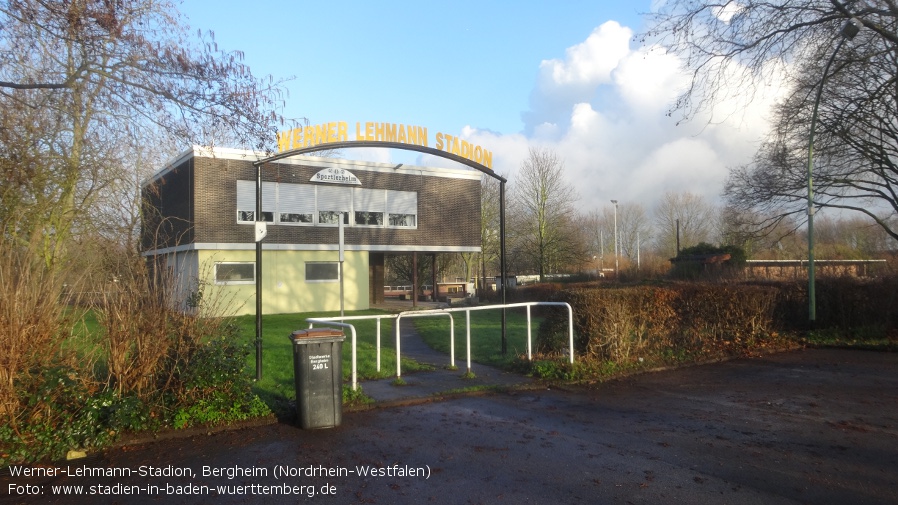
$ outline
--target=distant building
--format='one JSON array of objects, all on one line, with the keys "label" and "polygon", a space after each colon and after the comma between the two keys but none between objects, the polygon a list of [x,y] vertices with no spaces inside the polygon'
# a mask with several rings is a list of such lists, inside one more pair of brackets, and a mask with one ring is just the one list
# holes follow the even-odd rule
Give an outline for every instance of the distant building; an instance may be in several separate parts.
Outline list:
[{"label": "distant building", "polygon": [[218,148],[211,151],[196,146],[171,161],[143,185],[144,216],[142,240],[143,254],[173,279],[172,287],[184,301],[199,283],[204,286],[204,296],[230,300],[238,314],[255,313],[255,276],[262,274],[263,310],[265,314],[339,310],[338,225],[341,214],[345,225],[344,297],[346,310],[362,310],[384,299],[384,259],[387,254],[480,252],[480,172],[463,168],[453,169],[388,164],[303,156],[283,160],[263,166],[262,217],[269,227],[263,246],[262,273],[256,269],[254,231],[256,199],[256,170],[252,163],[265,156],[248,151]]}]

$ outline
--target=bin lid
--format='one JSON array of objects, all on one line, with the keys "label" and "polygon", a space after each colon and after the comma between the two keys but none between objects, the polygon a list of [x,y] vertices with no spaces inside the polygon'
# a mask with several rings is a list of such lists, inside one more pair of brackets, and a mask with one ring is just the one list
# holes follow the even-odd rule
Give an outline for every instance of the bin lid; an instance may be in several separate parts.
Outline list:
[{"label": "bin lid", "polygon": [[294,340],[309,338],[345,337],[344,333],[340,330],[333,328],[309,328],[311,329],[299,330],[292,332],[291,339]]}]

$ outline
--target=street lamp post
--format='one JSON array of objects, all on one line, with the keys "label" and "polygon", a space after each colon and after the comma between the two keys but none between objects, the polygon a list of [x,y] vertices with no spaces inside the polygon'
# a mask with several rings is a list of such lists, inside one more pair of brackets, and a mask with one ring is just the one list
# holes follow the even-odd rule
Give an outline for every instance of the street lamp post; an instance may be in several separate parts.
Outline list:
[{"label": "street lamp post", "polygon": [[841,38],[826,64],[816,95],[811,119],[809,139],[807,175],[808,233],[808,287],[809,321],[812,325],[816,319],[815,267],[814,242],[814,208],[813,199],[814,195],[813,188],[813,156],[814,138],[819,106],[823,89],[823,86],[835,57],[845,42],[854,38],[860,31],[862,24],[859,20],[853,18],[846,21],[840,31]]},{"label": "street lamp post", "polygon": [[611,200],[611,202],[614,206],[614,238],[615,260],[615,280],[619,282],[619,257],[618,240],[617,217],[617,208],[618,200]]}]

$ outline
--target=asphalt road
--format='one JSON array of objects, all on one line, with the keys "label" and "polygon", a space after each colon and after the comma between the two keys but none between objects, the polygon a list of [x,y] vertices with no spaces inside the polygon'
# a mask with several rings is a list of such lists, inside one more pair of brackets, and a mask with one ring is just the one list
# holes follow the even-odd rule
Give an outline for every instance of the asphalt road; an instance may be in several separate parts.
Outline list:
[{"label": "asphalt road", "polygon": [[[344,414],[341,427],[306,431],[282,424],[113,449],[102,455],[39,470],[56,476],[32,477],[0,477],[0,499],[14,503],[452,503],[685,503],[689,504],[864,503],[898,504],[898,354],[839,350],[805,350],[764,357],[640,375],[581,390],[544,389],[466,397]],[[87,476],[129,469],[131,477]],[[116,492],[111,495],[74,496],[77,486],[84,492]]]}]

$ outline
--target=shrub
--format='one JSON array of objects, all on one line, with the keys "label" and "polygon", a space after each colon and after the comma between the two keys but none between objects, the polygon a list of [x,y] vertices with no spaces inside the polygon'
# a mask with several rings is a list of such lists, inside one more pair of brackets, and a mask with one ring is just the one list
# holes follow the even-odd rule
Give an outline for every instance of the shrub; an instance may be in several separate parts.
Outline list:
[{"label": "shrub", "polygon": [[182,428],[198,424],[214,424],[238,421],[270,414],[270,410],[251,390],[252,381],[245,371],[246,359],[250,351],[249,344],[239,344],[237,326],[219,322],[217,328],[220,332],[194,349],[192,353],[185,353],[175,357],[172,367],[171,377],[166,392],[173,397],[171,407],[174,411],[173,424],[175,428]]},{"label": "shrub", "polygon": [[71,327],[74,317],[73,313],[67,311],[57,302],[63,286],[60,276],[47,267],[45,263],[26,250],[15,247],[0,237],[0,413],[15,430],[21,419],[30,419],[36,406],[20,393],[25,390],[32,390],[40,384],[44,371],[61,366],[71,366],[76,373],[75,361],[63,353],[63,343],[67,336],[66,326]]},{"label": "shrub", "polygon": [[682,249],[674,260],[670,273],[672,277],[681,279],[716,278],[727,278],[734,277],[744,267],[747,257],[743,249],[737,246],[729,245],[721,247],[716,247],[706,243],[700,243],[695,246]]},{"label": "shrub", "polygon": [[181,313],[165,291],[156,289],[141,261],[131,262],[129,268],[121,268],[117,291],[106,293],[96,311],[102,329],[94,335],[80,335],[73,328],[75,311],[61,306],[52,289],[58,285],[51,274],[38,263],[18,262],[14,255],[0,256],[0,345],[0,407],[9,421],[0,425],[0,465],[60,458],[71,448],[101,448],[124,432],[171,426],[179,428],[199,424],[219,424],[270,414],[268,407],[251,391],[252,382],[244,367],[250,346],[239,342],[237,329],[227,323],[211,300],[204,299],[200,286],[192,298],[196,302],[193,313]]},{"label": "shrub", "polygon": [[[758,340],[773,333],[772,318],[775,290],[758,286],[691,284],[678,284],[665,287],[646,286],[596,289],[573,289],[560,292],[555,300],[569,303],[574,310],[575,352],[589,360],[624,363],[640,357],[672,355],[678,356],[725,352],[739,352],[756,344]],[[561,354],[567,346],[566,315],[559,311],[546,318],[540,328],[538,346],[539,352]]]},{"label": "shrub", "polygon": [[[817,308],[816,308],[818,327],[837,328],[846,332],[853,329],[873,326],[889,329],[898,328],[898,278],[861,279],[849,277],[823,278],[817,284]],[[808,307],[805,303],[805,315]]]},{"label": "shrub", "polygon": [[[675,292],[663,288],[649,287],[631,287],[633,288],[593,289],[579,288],[560,292],[553,300],[570,303],[574,311],[575,351],[592,359],[625,360],[651,347],[662,345],[670,340],[669,329],[675,326],[676,315],[672,308],[672,300],[677,296]],[[559,352],[567,346],[566,312],[558,311],[545,319],[539,330],[538,349],[542,352]]]},{"label": "shrub", "polygon": [[759,286],[708,284],[687,284],[678,287],[679,294],[675,307],[681,323],[673,347],[690,349],[707,352],[728,348],[735,349],[753,346],[759,338],[764,337],[773,332],[773,309],[776,293],[774,289]]},{"label": "shrub", "polygon": [[[843,333],[852,333],[855,329],[880,328],[883,333],[898,327],[898,291],[895,287],[898,283],[898,278],[890,277],[871,279],[861,279],[849,277],[821,278],[816,284],[816,329],[835,329]],[[808,286],[806,281],[794,282],[754,282],[749,284],[770,288],[776,292],[773,314],[774,324],[779,331],[803,330],[808,328]]]}]

